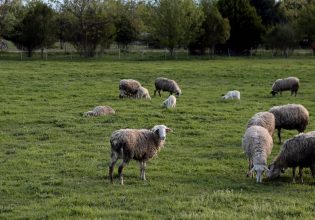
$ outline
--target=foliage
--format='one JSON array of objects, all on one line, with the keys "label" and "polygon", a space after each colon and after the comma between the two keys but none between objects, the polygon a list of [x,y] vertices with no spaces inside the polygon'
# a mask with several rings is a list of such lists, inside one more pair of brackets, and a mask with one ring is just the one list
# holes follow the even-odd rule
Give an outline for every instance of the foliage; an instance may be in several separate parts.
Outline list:
[{"label": "foliage", "polygon": [[16,24],[18,19],[16,18],[19,17],[22,11],[22,5],[21,1],[17,0],[13,0],[11,1],[0,1],[0,38],[3,37],[7,37],[9,33],[13,30],[13,28]]},{"label": "foliage", "polygon": [[[292,184],[290,168],[275,181],[264,180],[262,184],[256,184],[255,180],[246,177],[247,167],[247,159],[240,146],[247,122],[256,112],[268,110],[272,106],[298,102],[306,107],[310,112],[310,122],[306,131],[315,130],[315,111],[313,74],[315,67],[315,59],[259,59],[226,58],[207,61],[171,61],[137,62],[125,61],[109,62],[104,60],[74,61],[16,61],[0,60],[0,98],[2,106],[0,113],[0,165],[0,219],[215,219],[314,219],[314,201],[309,199],[315,197],[315,181],[311,176],[309,169],[305,169],[304,184]],[[173,129],[173,133],[167,135],[166,144],[157,157],[147,163],[147,182],[139,180],[139,166],[135,161],[131,161],[124,170],[125,178],[125,186],[118,185],[117,167],[115,167],[115,184],[110,186],[108,178],[108,164],[110,156],[109,137],[113,131],[122,128],[149,128],[156,124],[165,124]],[[153,94],[154,80],[157,76],[164,76],[176,80],[184,93],[177,100],[177,107],[171,111],[162,109],[161,103],[169,95],[163,92],[161,96],[152,97],[151,101],[146,100],[118,99],[118,81],[123,78],[135,78]],[[269,94],[273,80],[293,75],[302,79],[301,88],[297,97],[291,97],[288,91],[274,98]],[[97,105],[111,105],[116,111],[116,115],[105,117],[82,117],[83,112],[93,109]],[[225,101],[219,96],[232,88],[241,91],[241,101]],[[268,160],[269,164],[281,149],[276,140],[272,153]],[[285,130],[282,135],[284,139],[293,137],[298,132]]]},{"label": "foliage", "polygon": [[296,44],[295,33],[293,28],[288,24],[280,24],[271,29],[269,33],[267,34],[266,38],[266,42],[269,47],[273,49],[280,50],[284,51],[285,56],[288,56],[288,51],[289,49],[293,49]]},{"label": "foliage", "polygon": [[223,17],[227,17],[229,20],[231,28],[230,38],[227,42],[227,45],[232,52],[237,53],[247,53],[252,48],[256,48],[261,41],[261,37],[264,32],[264,28],[262,24],[261,18],[258,16],[254,7],[250,5],[249,0],[219,0],[217,4],[220,11]]},{"label": "foliage", "polygon": [[[310,41],[310,43],[314,45],[315,39],[315,25],[314,27],[315,19],[315,2],[313,2],[306,7],[300,12],[300,15],[297,20],[297,27],[298,33],[299,33],[301,38],[305,38]],[[311,47],[315,48],[314,46]]]},{"label": "foliage", "polygon": [[152,29],[151,34],[158,39],[161,44],[162,45],[168,48],[172,55],[174,55],[174,49],[181,46],[185,47],[196,38],[196,36],[199,31],[201,23],[203,16],[201,11],[196,5],[193,0],[160,0],[153,6],[151,23],[150,25]]},{"label": "foliage", "polygon": [[284,22],[285,18],[284,13],[281,9],[281,2],[274,0],[250,0],[250,3],[254,6],[256,10],[258,15],[260,16],[265,27],[269,27],[277,24],[281,22]]},{"label": "foliage", "polygon": [[63,6],[63,22],[62,31],[65,32],[65,39],[74,45],[81,55],[87,57],[91,57],[95,56],[96,52],[97,46],[101,44],[105,44],[107,40],[111,39],[114,31],[112,18],[110,17],[106,7],[106,2],[102,3],[97,0],[65,0]]},{"label": "foliage", "polygon": [[213,0],[201,0],[200,5],[205,17],[204,21],[202,23],[200,36],[198,36],[197,41],[197,42],[201,47],[203,51],[206,48],[210,48],[213,54],[213,52],[214,48],[216,44],[223,44],[229,39],[230,35],[230,29],[229,20],[225,18],[222,17],[216,6],[213,2]]},{"label": "foliage", "polygon": [[56,39],[55,34],[56,26],[55,28],[54,11],[48,5],[42,2],[38,1],[33,1],[35,2],[30,2],[24,10],[24,12],[8,34],[7,37],[10,40],[19,48],[23,50],[27,50],[29,58],[32,54],[32,51],[36,49],[41,49],[46,48],[50,46],[54,43]]}]

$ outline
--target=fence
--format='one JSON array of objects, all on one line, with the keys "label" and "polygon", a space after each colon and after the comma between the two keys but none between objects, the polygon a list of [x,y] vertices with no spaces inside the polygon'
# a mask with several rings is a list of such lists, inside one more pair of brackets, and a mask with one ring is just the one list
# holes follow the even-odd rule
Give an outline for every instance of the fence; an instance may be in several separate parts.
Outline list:
[{"label": "fence", "polygon": [[[188,49],[176,49],[173,57],[168,50],[164,49],[129,49],[128,51],[115,48],[111,49],[107,49],[102,52],[97,52],[94,59],[100,58],[106,60],[171,60],[203,59],[212,59],[216,57],[228,57],[228,55],[220,55],[216,54],[212,55],[207,54],[205,55],[190,55]],[[0,59],[29,60],[36,60],[40,59],[45,60],[73,60],[85,58],[81,56],[76,51],[72,50],[68,50],[67,52],[60,50],[44,50],[43,54],[39,51],[34,51],[32,57],[27,57],[27,52],[18,50],[12,51],[0,51]],[[257,50],[252,50],[249,57],[265,58],[286,57],[286,54],[282,52],[260,49],[255,49]],[[299,49],[288,52],[288,57],[292,57],[296,58],[300,57],[311,58],[315,55],[312,50]]]}]

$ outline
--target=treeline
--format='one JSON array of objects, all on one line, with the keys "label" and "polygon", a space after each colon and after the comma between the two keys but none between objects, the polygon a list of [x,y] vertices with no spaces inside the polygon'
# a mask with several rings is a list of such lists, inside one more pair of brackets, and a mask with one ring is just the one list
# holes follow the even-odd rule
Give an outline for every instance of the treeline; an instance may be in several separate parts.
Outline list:
[{"label": "treeline", "polygon": [[172,0],[139,1],[107,0],[65,0],[60,3],[56,0],[46,3],[42,1],[0,0],[0,37],[13,42],[19,49],[27,51],[31,57],[33,50],[49,48],[59,40],[61,49],[65,42],[71,43],[82,56],[89,57],[95,56],[96,52],[109,48],[111,44],[116,43],[121,49],[128,50],[128,45],[135,41],[157,48],[167,48],[173,56],[175,49],[181,47],[188,48],[191,53],[199,54],[219,52],[238,55],[243,54],[249,54],[251,50],[261,46],[287,54],[289,50],[299,47],[315,48],[315,0],[284,0],[280,1],[272,0]]}]

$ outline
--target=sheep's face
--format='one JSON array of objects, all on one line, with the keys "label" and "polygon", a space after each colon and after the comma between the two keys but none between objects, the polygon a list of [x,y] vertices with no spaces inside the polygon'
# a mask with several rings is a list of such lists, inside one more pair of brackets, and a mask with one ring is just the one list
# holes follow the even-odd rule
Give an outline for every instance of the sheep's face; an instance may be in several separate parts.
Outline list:
[{"label": "sheep's face", "polygon": [[175,94],[178,98],[181,94],[181,90],[176,90]]},{"label": "sheep's face", "polygon": [[254,165],[254,166],[253,170],[254,169],[256,173],[256,181],[257,183],[261,183],[262,181],[263,173],[266,169],[266,166],[264,165]]},{"label": "sheep's face", "polygon": [[274,96],[278,93],[274,91],[273,91],[269,92]]},{"label": "sheep's face", "polygon": [[278,167],[273,164],[272,163],[269,167],[269,171],[267,172],[267,176],[269,179],[273,179],[279,177],[282,170]]},{"label": "sheep's face", "polygon": [[161,140],[165,140],[166,138],[166,133],[171,132],[172,130],[166,126],[164,125],[157,125],[153,127],[152,130],[154,132],[159,135],[159,136]]}]

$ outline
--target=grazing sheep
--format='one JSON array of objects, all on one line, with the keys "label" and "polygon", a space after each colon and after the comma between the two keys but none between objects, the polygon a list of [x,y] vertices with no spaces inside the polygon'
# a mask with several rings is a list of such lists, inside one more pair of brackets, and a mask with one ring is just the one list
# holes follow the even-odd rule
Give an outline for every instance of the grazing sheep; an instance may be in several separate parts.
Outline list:
[{"label": "grazing sheep", "polygon": [[273,83],[272,88],[271,94],[274,96],[279,92],[281,96],[282,92],[282,91],[286,91],[290,90],[292,96],[295,92],[295,96],[296,96],[299,88],[299,79],[296,77],[287,77],[289,78],[282,79],[278,79]]},{"label": "grazing sheep", "polygon": [[269,112],[258,112],[250,119],[247,125],[247,129],[248,128],[255,125],[260,126],[266,128],[272,137],[275,129],[275,118],[273,114]]},{"label": "grazing sheep", "polygon": [[82,115],[85,116],[100,116],[104,115],[115,114],[115,110],[109,106],[98,106],[96,107],[91,111],[86,112]]},{"label": "grazing sheep", "polygon": [[119,97],[121,98],[130,97],[135,97],[139,88],[141,87],[141,85],[138,81],[131,79],[124,79],[120,81],[119,86],[120,93]]},{"label": "grazing sheep", "polygon": [[144,98],[145,99],[151,99],[151,98],[147,89],[141,86],[142,87],[139,87],[136,94],[136,98],[140,99]]},{"label": "grazing sheep", "polygon": [[253,177],[253,171],[257,172],[256,173],[256,182],[262,182],[262,175],[265,170],[268,170],[267,165],[267,158],[270,154],[273,147],[273,142],[272,138],[266,129],[260,126],[250,126],[246,131],[244,136],[242,140],[242,146],[249,159],[249,171],[247,175]]},{"label": "grazing sheep", "polygon": [[221,98],[226,99],[236,99],[240,100],[240,92],[236,90],[232,90],[234,91],[228,91],[226,95],[222,95],[223,97]]},{"label": "grazing sheep", "polygon": [[309,122],[309,114],[306,108],[303,106],[299,104],[286,104],[288,105],[276,106],[272,107],[269,111],[270,113],[274,114],[275,118],[275,128],[279,130],[278,131],[279,143],[281,143],[281,129],[293,130],[294,129],[298,130],[299,133],[304,132],[305,129]]},{"label": "grazing sheep", "polygon": [[173,93],[177,96],[180,96],[181,92],[181,90],[178,85],[174,80],[172,80],[165,78],[160,77],[155,80],[155,87],[154,96],[156,95],[156,91],[158,91],[160,98],[161,96],[160,90],[165,91],[171,92],[170,93],[171,96]]},{"label": "grazing sheep", "polygon": [[166,133],[171,132],[171,129],[164,125],[155,125],[151,130],[143,129],[121,129],[116,131],[112,133],[110,140],[111,148],[111,162],[109,168],[109,175],[111,183],[113,183],[113,172],[114,166],[118,159],[122,159],[122,163],[120,165],[118,169],[118,173],[120,177],[120,181],[123,186],[123,168],[129,161],[133,159],[140,162],[140,178],[145,181],[145,172],[146,162],[150,159],[155,156],[164,145],[166,137]]},{"label": "grazing sheep", "polygon": [[163,103],[163,106],[166,108],[175,108],[176,104],[176,97],[174,95],[170,95]]},{"label": "grazing sheep", "polygon": [[269,167],[271,169],[267,173],[268,178],[272,179],[280,176],[280,172],[288,168],[292,168],[293,173],[293,182],[295,182],[295,173],[296,167],[299,167],[299,174],[301,182],[303,183],[303,168],[310,167],[314,178],[315,174],[315,131],[314,131],[303,134],[300,134],[290,139],[286,140],[279,154],[273,162]]}]

